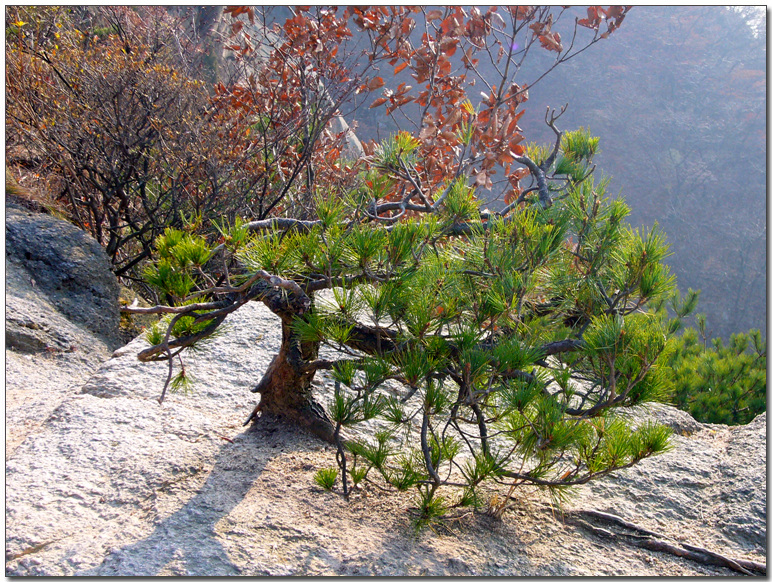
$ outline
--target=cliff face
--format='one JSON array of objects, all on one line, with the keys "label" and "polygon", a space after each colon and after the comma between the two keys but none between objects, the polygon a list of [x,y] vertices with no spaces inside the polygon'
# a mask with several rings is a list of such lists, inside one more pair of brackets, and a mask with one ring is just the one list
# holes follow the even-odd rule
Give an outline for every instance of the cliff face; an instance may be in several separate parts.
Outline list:
[{"label": "cliff face", "polygon": [[[9,451],[6,464],[6,575],[313,575],[318,574],[379,575],[731,575],[732,569],[701,563],[635,545],[642,537],[678,548],[698,546],[717,554],[757,562],[766,562],[766,414],[745,426],[702,425],[683,412],[662,405],[634,413],[640,418],[654,417],[675,429],[674,450],[605,479],[578,488],[559,513],[543,495],[528,491],[500,521],[470,514],[444,528],[414,536],[407,511],[413,502],[411,494],[384,494],[372,486],[346,500],[315,485],[313,475],[320,468],[334,466],[334,453],[325,444],[285,426],[263,420],[250,429],[240,426],[258,400],[250,391],[280,345],[279,321],[260,304],[250,304],[230,317],[228,333],[211,341],[206,350],[185,362],[197,382],[191,395],[170,394],[162,406],[156,402],[167,372],[165,363],[141,364],[135,356],[147,344],[140,337],[110,355],[106,348],[92,351],[89,365],[78,351],[22,353],[7,351],[6,392],[25,395],[9,418],[16,444]],[[604,521],[586,510],[613,514],[648,531],[647,535]],[[323,399],[331,397],[331,383],[322,377],[317,385]],[[82,346],[95,339],[89,330],[77,327]],[[7,297],[23,283],[9,277]],[[7,322],[17,316],[9,308]]]}]

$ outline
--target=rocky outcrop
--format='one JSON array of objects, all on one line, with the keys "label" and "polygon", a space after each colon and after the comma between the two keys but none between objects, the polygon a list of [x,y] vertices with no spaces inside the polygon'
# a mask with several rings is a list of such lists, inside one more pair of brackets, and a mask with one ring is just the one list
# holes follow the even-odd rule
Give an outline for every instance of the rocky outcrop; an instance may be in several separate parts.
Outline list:
[{"label": "rocky outcrop", "polygon": [[347,161],[356,161],[362,158],[365,154],[364,149],[359,139],[342,116],[335,116],[330,121],[330,130],[333,135],[343,134],[344,144],[344,148],[342,154],[343,159]]},{"label": "rocky outcrop", "polygon": [[[286,426],[263,420],[250,429],[240,426],[258,399],[250,391],[280,344],[279,320],[260,304],[249,304],[229,317],[227,333],[211,339],[206,350],[185,359],[186,370],[198,380],[190,394],[170,393],[162,406],[156,400],[167,372],[166,363],[141,364],[135,356],[147,344],[140,337],[119,350],[18,447],[6,464],[6,575],[178,575],[201,576],[246,575],[524,575],[730,575],[730,570],[611,541],[562,518],[546,497],[529,491],[501,521],[469,514],[451,526],[453,535],[438,529],[414,536],[407,509],[413,504],[412,494],[385,494],[372,487],[346,501],[335,493],[323,492],[312,479],[318,468],[334,466],[334,453],[324,443]],[[594,509],[623,516],[677,542],[685,542],[738,558],[766,561],[766,414],[744,427],[702,425],[671,407],[656,407],[640,415],[652,415],[677,428],[673,450],[606,479],[578,488],[563,509]],[[322,377],[317,386],[324,400],[331,398],[331,383]],[[29,385],[50,380],[30,375]]]},{"label": "rocky outcrop", "polygon": [[48,321],[53,307],[52,320],[60,315],[94,335],[115,349],[120,345],[118,300],[119,285],[111,270],[106,255],[98,243],[83,231],[65,221],[43,214],[34,213],[19,207],[9,206],[6,210],[6,268],[9,284],[6,296],[8,310],[19,318],[6,318],[6,344],[26,352],[34,352],[50,347],[56,349],[70,349],[71,334]]},{"label": "rocky outcrop", "polygon": [[[560,514],[543,494],[525,493],[500,522],[472,513],[450,526],[451,536],[431,529],[416,537],[410,525],[411,494],[384,493],[371,486],[348,499],[321,490],[312,479],[318,469],[334,465],[334,453],[324,443],[291,427],[265,419],[246,429],[241,425],[258,400],[250,391],[281,344],[279,320],[260,304],[249,304],[231,316],[222,333],[185,358],[186,372],[196,380],[191,394],[170,393],[162,406],[156,401],[168,371],[166,363],[141,364],[136,355],[148,344],[140,337],[116,351],[118,293],[101,250],[87,236],[52,218],[10,208],[7,230],[6,349],[6,575],[177,576],[253,575],[521,575],[729,575],[725,566],[698,563],[625,543],[630,537],[571,518],[577,511],[593,510],[623,518],[682,548],[695,546],[750,563],[766,562],[766,413],[742,428],[700,424],[684,412],[660,404],[632,412],[635,422],[652,418],[674,428],[673,450],[603,480],[578,487]],[[320,400],[329,405],[333,395],[332,381],[323,376],[316,383]]]},{"label": "rocky outcrop", "polygon": [[6,458],[12,455],[18,445],[43,422],[66,397],[79,389],[93,371],[120,343],[118,332],[117,283],[102,248],[86,234],[65,221],[9,204],[6,210],[6,257],[5,264],[6,334]]}]

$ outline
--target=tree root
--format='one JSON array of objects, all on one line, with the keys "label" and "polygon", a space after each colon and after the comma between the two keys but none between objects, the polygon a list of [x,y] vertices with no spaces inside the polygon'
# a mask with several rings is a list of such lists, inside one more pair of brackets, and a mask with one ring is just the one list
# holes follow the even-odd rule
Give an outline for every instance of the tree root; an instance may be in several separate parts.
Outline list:
[{"label": "tree root", "polygon": [[17,559],[23,556],[28,555],[39,552],[55,542],[60,540],[51,540],[46,542],[45,542],[32,546],[14,554],[6,552],[6,562],[12,561]]},{"label": "tree root", "polygon": [[[593,510],[577,510],[565,513],[569,522],[582,527],[598,536],[655,551],[665,552],[703,564],[722,566],[746,575],[766,575],[766,564],[743,559],[731,558],[704,548],[681,542],[680,546],[663,539],[662,535],[627,521],[615,515]],[[616,532],[592,525],[582,518],[587,518],[630,530],[638,533]]]}]

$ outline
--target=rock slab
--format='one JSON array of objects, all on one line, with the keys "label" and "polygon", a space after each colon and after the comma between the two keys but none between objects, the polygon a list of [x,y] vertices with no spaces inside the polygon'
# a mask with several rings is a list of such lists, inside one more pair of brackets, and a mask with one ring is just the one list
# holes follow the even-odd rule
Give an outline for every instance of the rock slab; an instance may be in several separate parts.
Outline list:
[{"label": "rock slab", "polygon": [[103,250],[93,239],[65,221],[9,205],[6,210],[5,310],[6,322],[6,458],[12,455],[18,445],[41,425],[62,400],[79,389],[98,365],[107,358],[119,344],[117,299],[118,285]]},{"label": "rock slab", "polygon": [[[481,515],[468,515],[447,530],[426,531],[417,537],[409,525],[413,494],[385,494],[372,487],[346,501],[338,494],[321,491],[312,478],[319,468],[334,466],[334,452],[313,437],[267,419],[247,428],[240,426],[258,399],[250,392],[278,348],[281,334],[278,320],[261,304],[248,304],[228,318],[229,329],[192,358],[185,358],[186,369],[198,380],[193,393],[169,395],[162,406],[157,401],[167,370],[165,363],[140,364],[135,355],[148,344],[140,337],[120,350],[56,408],[47,420],[18,447],[6,464],[6,575],[182,575],[186,576],[263,575],[434,575],[535,576],[558,575],[730,575],[728,570],[638,548],[615,546],[563,521],[545,499],[534,492],[518,497],[518,504],[498,522]],[[579,487],[568,506],[609,511],[666,535],[731,556],[766,561],[766,414],[743,428],[691,424],[681,413],[668,407],[648,412],[684,429],[675,437],[673,450],[608,479]],[[329,399],[331,382],[323,377],[316,387]]]}]

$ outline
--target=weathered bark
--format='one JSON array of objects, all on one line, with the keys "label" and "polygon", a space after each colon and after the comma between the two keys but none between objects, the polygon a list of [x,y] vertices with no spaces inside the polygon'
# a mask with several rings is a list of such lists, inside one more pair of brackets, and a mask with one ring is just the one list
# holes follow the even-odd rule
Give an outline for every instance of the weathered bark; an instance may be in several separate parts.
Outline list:
[{"label": "weathered bark", "polygon": [[260,382],[252,391],[260,393],[261,401],[244,424],[246,424],[262,415],[271,415],[299,425],[328,442],[334,442],[334,426],[322,407],[314,400],[311,385],[316,369],[310,369],[302,363],[315,360],[318,354],[318,343],[301,343],[293,333],[290,322],[282,321],[282,345],[279,352],[272,360]]},{"label": "weathered bark", "polygon": [[172,313],[176,315],[171,325],[181,316],[190,315],[198,321],[212,321],[208,327],[197,334],[171,339],[168,331],[166,340],[160,344],[149,347],[138,355],[141,361],[160,360],[170,360],[170,370],[164,392],[171,378],[173,357],[178,351],[212,334],[228,314],[251,300],[260,300],[275,314],[280,318],[282,327],[282,344],[279,352],[269,365],[258,385],[251,391],[261,393],[261,401],[247,419],[244,425],[264,414],[279,417],[307,429],[328,442],[335,443],[334,427],[324,410],[313,398],[311,382],[317,369],[330,366],[321,365],[317,359],[319,346],[317,342],[301,342],[292,326],[295,317],[307,314],[312,307],[311,298],[293,281],[259,271],[241,287],[217,289],[224,298],[216,301],[176,306],[156,306],[152,308],[123,308],[128,313]]},{"label": "weathered bark", "polygon": [[282,344],[278,354],[272,360],[259,383],[252,391],[261,394],[260,402],[247,419],[245,425],[262,415],[271,415],[303,427],[328,442],[334,442],[334,426],[321,405],[314,400],[311,383],[317,368],[306,364],[317,359],[319,346],[317,342],[301,342],[293,330],[292,325],[294,318],[308,313],[312,306],[312,301],[296,284],[289,286],[289,282],[271,281],[272,285],[263,280],[255,283],[247,295],[263,302],[270,310],[280,318],[282,327]]}]

